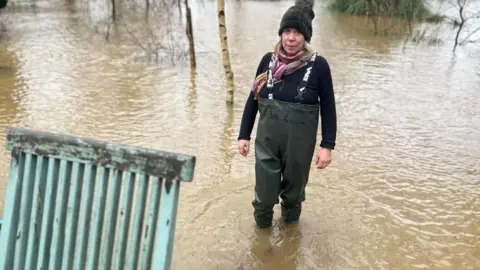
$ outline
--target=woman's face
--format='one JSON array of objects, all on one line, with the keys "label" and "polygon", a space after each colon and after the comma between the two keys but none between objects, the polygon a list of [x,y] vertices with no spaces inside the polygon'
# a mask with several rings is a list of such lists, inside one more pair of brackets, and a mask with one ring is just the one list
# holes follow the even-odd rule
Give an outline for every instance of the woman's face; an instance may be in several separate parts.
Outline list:
[{"label": "woman's face", "polygon": [[282,32],[281,39],[282,45],[286,53],[290,55],[294,55],[303,49],[304,43],[304,36],[294,28],[287,28]]}]

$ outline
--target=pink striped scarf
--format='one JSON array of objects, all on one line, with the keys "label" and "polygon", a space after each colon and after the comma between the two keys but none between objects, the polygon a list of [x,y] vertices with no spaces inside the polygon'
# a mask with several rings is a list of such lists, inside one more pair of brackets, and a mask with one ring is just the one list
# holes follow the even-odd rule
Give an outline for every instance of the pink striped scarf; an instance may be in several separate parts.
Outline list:
[{"label": "pink striped scarf", "polygon": [[[272,67],[273,71],[273,77],[274,83],[281,81],[282,76],[290,74],[301,68],[307,64],[312,55],[304,50],[300,51],[296,55],[290,56],[286,55],[282,50],[278,50],[274,53],[273,58],[274,62]],[[256,98],[260,91],[265,85],[267,81],[267,74],[268,70],[263,73],[259,74],[255,79],[253,85],[252,90]]]}]

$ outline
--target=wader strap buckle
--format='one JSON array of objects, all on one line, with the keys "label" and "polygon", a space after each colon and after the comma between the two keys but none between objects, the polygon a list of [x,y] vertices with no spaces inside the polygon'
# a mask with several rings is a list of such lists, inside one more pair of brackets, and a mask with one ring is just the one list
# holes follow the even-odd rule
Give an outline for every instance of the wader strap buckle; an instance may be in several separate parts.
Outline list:
[{"label": "wader strap buckle", "polygon": [[316,58],[317,54],[315,53],[314,53],[309,61],[307,65],[307,68],[304,75],[303,79],[297,89],[297,95],[295,98],[296,100],[300,102],[303,101],[303,95],[305,92],[308,80]]}]

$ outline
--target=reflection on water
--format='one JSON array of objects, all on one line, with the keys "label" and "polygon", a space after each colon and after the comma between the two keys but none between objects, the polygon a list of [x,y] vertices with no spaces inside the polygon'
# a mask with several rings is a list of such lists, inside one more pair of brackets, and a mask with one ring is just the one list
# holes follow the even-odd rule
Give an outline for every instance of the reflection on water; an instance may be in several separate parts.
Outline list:
[{"label": "reflection on water", "polygon": [[[10,50],[8,46],[2,45],[0,42],[0,132],[5,135],[6,129],[5,123],[16,124],[20,123],[23,116],[23,109],[20,105],[22,99],[25,94],[21,89],[24,82],[17,75],[17,68],[18,60],[16,54]],[[2,180],[0,186],[0,210],[0,217],[2,216],[4,203],[6,181]],[[0,170],[0,179],[7,179],[7,170],[5,169]],[[0,160],[4,167],[8,164],[6,159],[0,159]]]},{"label": "reflection on water", "polygon": [[[334,80],[338,118],[338,146],[333,155],[333,164],[326,170],[312,169],[301,221],[299,225],[285,226],[279,219],[279,207],[275,208],[274,228],[267,230],[255,230],[252,212],[254,173],[254,143],[248,157],[238,156],[236,142],[244,105],[260,58],[271,49],[278,38],[276,31],[281,15],[292,2],[244,1],[227,2],[227,24],[236,89],[234,107],[225,105],[225,82],[218,38],[215,1],[191,2],[198,70],[190,70],[188,62],[180,60],[173,67],[166,57],[157,63],[143,61],[144,50],[126,37],[120,24],[106,40],[104,30],[109,14],[109,2],[98,1],[37,1],[35,5],[9,9],[10,19],[6,49],[0,48],[0,58],[14,59],[12,68],[0,70],[0,130],[6,131],[8,124],[197,155],[196,181],[182,185],[172,269],[292,269],[480,269],[480,162],[480,74],[480,50],[474,46],[461,47],[453,56],[450,30],[442,32],[443,43],[431,47],[404,42],[404,34],[400,29],[395,35],[375,36],[370,34],[371,25],[363,18],[331,13],[321,4],[317,5],[312,44],[330,63]],[[131,4],[118,6],[119,13],[132,29],[146,25],[143,14],[135,14]],[[0,155],[0,196],[4,197],[8,165],[8,152]],[[185,45],[183,19],[172,16],[172,26],[176,26],[175,42]],[[0,145],[4,145],[5,136],[0,136]],[[141,12],[143,0],[136,5]],[[179,14],[175,7],[171,14]]]},{"label": "reflection on water", "polygon": [[300,252],[302,237],[302,233],[297,225],[290,226],[282,225],[277,231],[273,231],[273,229],[256,229],[254,237],[252,241],[251,252],[253,259],[255,269],[269,270],[280,269],[295,269],[298,262],[297,258],[301,252]]}]

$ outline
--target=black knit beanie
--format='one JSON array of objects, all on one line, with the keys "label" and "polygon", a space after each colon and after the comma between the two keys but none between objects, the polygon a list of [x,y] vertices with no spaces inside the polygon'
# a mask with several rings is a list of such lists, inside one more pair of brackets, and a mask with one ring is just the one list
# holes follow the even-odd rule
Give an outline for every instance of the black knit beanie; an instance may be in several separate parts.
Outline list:
[{"label": "black knit beanie", "polygon": [[312,35],[312,21],[316,15],[313,10],[314,0],[296,0],[295,5],[289,8],[285,13],[282,18],[279,29],[278,34],[281,35],[284,30],[288,28],[293,28],[303,34],[306,42],[310,42]]}]

